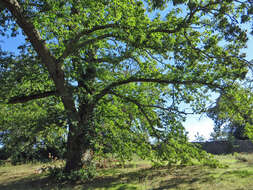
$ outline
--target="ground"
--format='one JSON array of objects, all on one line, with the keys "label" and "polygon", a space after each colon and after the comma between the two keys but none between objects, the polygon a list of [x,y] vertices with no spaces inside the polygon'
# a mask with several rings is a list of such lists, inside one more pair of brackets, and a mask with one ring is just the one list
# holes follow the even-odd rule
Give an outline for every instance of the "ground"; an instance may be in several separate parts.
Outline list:
[{"label": "ground", "polygon": [[127,163],[125,169],[112,163],[110,168],[97,169],[99,174],[96,178],[89,182],[84,183],[78,182],[70,184],[62,183],[56,183],[47,177],[46,173],[39,173],[37,168],[41,168],[44,165],[40,163],[33,163],[15,166],[12,166],[7,163],[0,166],[0,189],[3,190],[59,190],[57,189],[69,190],[73,189],[78,190],[100,190],[104,189],[115,190],[163,190],[167,189],[174,190],[227,190],[253,190],[253,154],[236,154],[232,155],[217,156],[217,159],[228,167],[220,168],[211,168],[198,165],[181,167],[179,166],[154,168],[149,162],[136,159]]}]

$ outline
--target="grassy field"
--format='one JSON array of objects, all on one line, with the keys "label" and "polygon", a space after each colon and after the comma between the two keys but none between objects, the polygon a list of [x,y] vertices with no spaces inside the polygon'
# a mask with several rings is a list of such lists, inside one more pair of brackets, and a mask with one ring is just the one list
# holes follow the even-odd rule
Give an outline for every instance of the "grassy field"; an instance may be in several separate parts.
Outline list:
[{"label": "grassy field", "polygon": [[202,166],[170,167],[152,168],[152,166],[149,162],[138,160],[129,162],[125,168],[117,167],[113,167],[105,169],[99,169],[99,175],[92,181],[85,183],[65,184],[57,184],[47,177],[45,173],[39,174],[35,171],[43,165],[41,164],[30,164],[14,166],[8,165],[0,166],[0,190],[47,190],[58,189],[69,190],[73,189],[78,190],[100,190],[104,189],[115,190],[164,190],[162,189],[178,190],[253,190],[253,154],[237,154],[235,155],[217,156],[217,158],[222,163],[228,165],[228,167],[215,169]]}]

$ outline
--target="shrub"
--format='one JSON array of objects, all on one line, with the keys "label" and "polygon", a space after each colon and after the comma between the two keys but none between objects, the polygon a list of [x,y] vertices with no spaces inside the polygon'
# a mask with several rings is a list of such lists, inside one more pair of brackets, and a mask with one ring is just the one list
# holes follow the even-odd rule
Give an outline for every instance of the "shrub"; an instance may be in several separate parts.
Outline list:
[{"label": "shrub", "polygon": [[66,173],[64,170],[64,167],[57,167],[51,166],[47,167],[47,169],[49,177],[54,179],[58,182],[62,182],[66,181],[71,182],[80,181],[84,182],[93,179],[96,175],[96,168],[94,164],[90,164],[88,167],[82,168],[79,170],[71,171],[70,173]]},{"label": "shrub", "polygon": [[84,169],[84,167],[79,170],[72,171],[69,173],[65,172],[64,167],[64,161],[58,160],[58,158],[53,156],[49,153],[49,156],[48,156],[51,161],[51,164],[47,166],[43,166],[40,171],[47,172],[48,176],[58,182],[65,182],[65,181],[69,182],[80,181],[84,182],[93,178],[96,176],[96,168],[95,163],[91,162],[88,164],[84,166],[86,166]]}]

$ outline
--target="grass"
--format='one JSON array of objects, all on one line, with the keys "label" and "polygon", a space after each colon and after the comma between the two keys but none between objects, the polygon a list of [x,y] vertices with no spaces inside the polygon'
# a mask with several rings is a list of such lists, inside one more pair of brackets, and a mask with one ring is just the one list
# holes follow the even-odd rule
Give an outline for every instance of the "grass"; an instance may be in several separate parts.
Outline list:
[{"label": "grass", "polygon": [[93,180],[87,183],[63,184],[59,184],[55,183],[44,174],[38,174],[34,171],[43,165],[41,164],[30,164],[14,166],[8,165],[0,166],[0,189],[3,190],[55,190],[59,189],[68,190],[72,189],[77,190],[101,190],[105,189],[114,190],[162,190],[166,189],[175,190],[217,190],[221,189],[232,190],[253,190],[253,154],[236,154],[232,155],[215,156],[222,163],[228,165],[228,167],[214,169],[198,165],[182,167],[177,166],[169,168],[167,167],[153,168],[150,162],[137,160],[127,163],[127,167],[123,168],[119,167],[114,167],[98,170],[99,175]]}]

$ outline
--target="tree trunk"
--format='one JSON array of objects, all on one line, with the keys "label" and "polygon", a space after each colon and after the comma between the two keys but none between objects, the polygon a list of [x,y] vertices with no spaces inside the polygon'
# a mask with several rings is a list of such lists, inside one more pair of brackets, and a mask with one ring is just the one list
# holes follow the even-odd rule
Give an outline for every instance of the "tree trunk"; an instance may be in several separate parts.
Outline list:
[{"label": "tree trunk", "polygon": [[82,168],[82,155],[85,150],[84,149],[86,148],[82,147],[81,139],[82,138],[74,135],[71,135],[71,132],[69,132],[67,144],[67,150],[66,161],[65,172],[70,173],[71,171],[78,170]]},{"label": "tree trunk", "polygon": [[[81,169],[84,163],[87,164],[89,164],[92,158],[92,155],[90,155],[91,149],[91,145],[90,138],[85,138],[90,134],[82,134],[76,135],[72,133],[69,131],[68,139],[67,144],[67,150],[66,161],[65,172],[69,173],[70,172],[72,171]],[[85,159],[83,155],[87,155],[85,157]]]},{"label": "tree trunk", "polygon": [[83,164],[89,164],[93,157],[92,150],[92,146],[91,141],[94,137],[94,128],[92,125],[92,119],[91,115],[92,111],[90,109],[89,111],[85,110],[87,111],[82,111],[81,115],[85,114],[82,120],[76,125],[72,124],[69,126],[69,130],[67,142],[67,150],[66,161],[65,172],[69,173],[70,172],[76,170],[78,170],[82,168]]},{"label": "tree trunk", "polygon": [[[85,151],[90,149],[91,145],[91,140],[93,133],[93,129],[90,124],[92,120],[92,113],[93,107],[86,104],[82,105],[80,109],[80,113],[76,110],[75,99],[71,90],[67,84],[68,83],[65,78],[64,71],[62,68],[63,60],[58,61],[51,52],[46,43],[42,38],[39,32],[34,25],[30,20],[24,13],[22,7],[17,0],[5,0],[0,3],[10,11],[12,15],[16,20],[17,24],[20,26],[40,58],[47,69],[50,75],[54,82],[56,89],[57,93],[61,98],[66,112],[70,122],[68,138],[67,143],[67,157],[65,171],[69,172],[73,170],[79,170],[82,166],[82,155]],[[39,94],[42,96],[51,95],[50,94]]]}]

